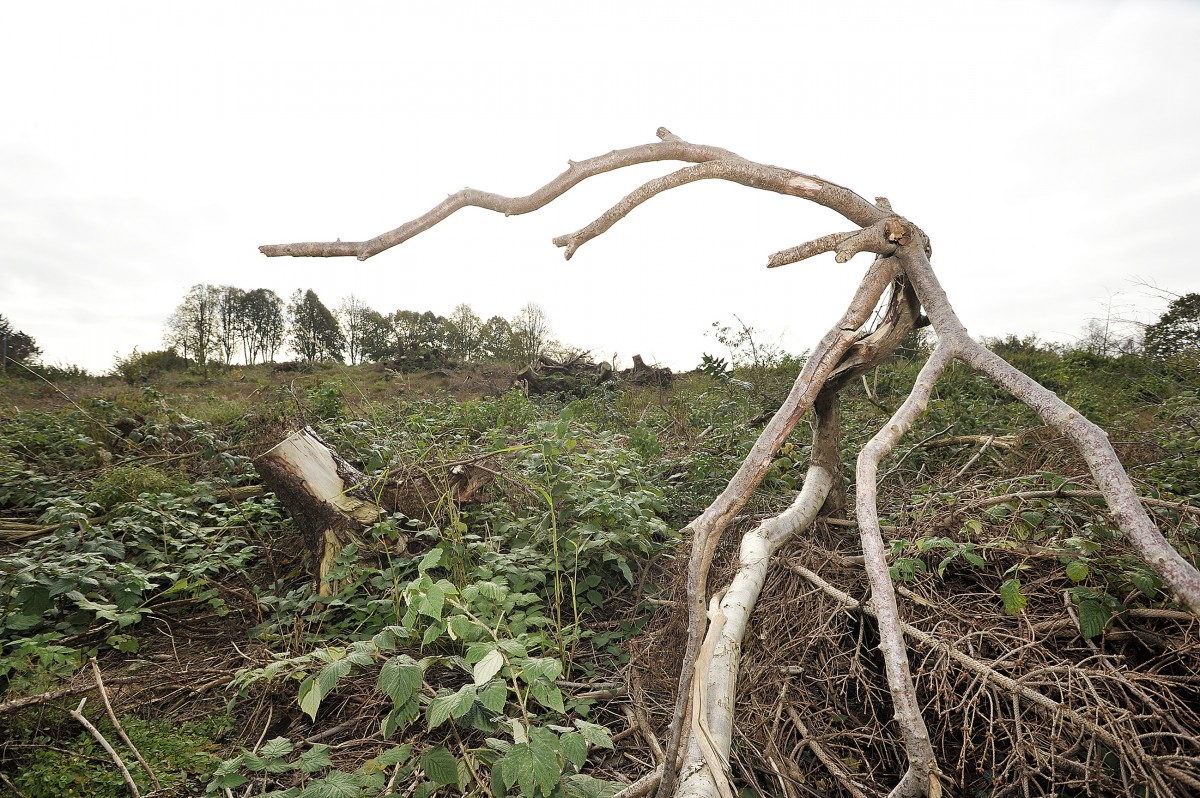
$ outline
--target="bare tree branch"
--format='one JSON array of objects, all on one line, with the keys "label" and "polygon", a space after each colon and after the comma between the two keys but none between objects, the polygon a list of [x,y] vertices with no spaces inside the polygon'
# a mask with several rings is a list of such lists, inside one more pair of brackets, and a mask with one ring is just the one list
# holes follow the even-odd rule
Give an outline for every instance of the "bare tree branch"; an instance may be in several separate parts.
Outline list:
[{"label": "bare tree branch", "polygon": [[904,271],[914,285],[941,343],[952,347],[955,357],[990,377],[1001,387],[1035,411],[1052,427],[1072,441],[1087,463],[1119,526],[1144,560],[1164,581],[1177,598],[1194,612],[1200,613],[1200,572],[1173,548],[1149,516],[1104,431],[1050,391],[969,337],[932,270],[923,243],[924,233],[911,225],[911,240],[897,249],[897,257],[904,265]]},{"label": "bare tree branch", "polygon": [[[658,792],[661,798],[676,795],[682,741],[690,739],[687,774],[707,769],[709,776],[678,785],[681,792],[711,797],[730,790],[721,773],[733,720],[718,694],[706,692],[701,673],[718,671],[725,691],[737,669],[715,653],[697,662],[705,637],[709,570],[722,533],[765,476],[777,451],[819,395],[827,396],[892,352],[906,333],[922,323],[922,306],[939,339],[906,402],[863,450],[858,461],[858,520],[894,708],[910,765],[891,794],[895,796],[941,795],[937,762],[916,700],[903,637],[909,630],[900,618],[884,555],[876,505],[878,465],[926,406],[935,379],[954,357],[991,377],[1078,446],[1123,532],[1184,605],[1200,613],[1200,573],[1167,542],[1142,505],[1103,431],[1048,391],[970,338],[955,314],[929,263],[931,249],[925,232],[894,212],[886,198],[872,204],[850,190],[814,176],[750,161],[725,149],[691,144],[660,128],[660,142],[619,150],[576,163],[532,194],[515,198],[464,188],[418,218],[367,241],[287,244],[259,247],[265,255],[370,257],[427,230],[463,207],[478,207],[510,215],[527,213],[544,206],[589,177],[640,163],[675,160],[694,164],[643,184],[581,230],[554,240],[568,258],[652,196],[699,180],[718,179],[808,200],[835,210],[863,230],[825,236],[770,256],[769,266],[775,267],[832,251],[842,263],[861,251],[877,254],[844,315],[819,343],[786,398],[722,493],[684,530],[693,533],[688,568],[688,635]],[[735,661],[738,645],[732,636],[754,602],[744,602],[773,547],[774,531],[766,539],[743,539],[746,569],[722,595],[741,604],[714,603],[712,641],[722,634]],[[883,321],[872,331],[861,329],[888,286],[894,286]],[[799,518],[808,519],[812,493],[821,486],[815,477]],[[686,724],[693,695],[698,722]],[[818,461],[815,449],[812,469],[838,470]],[[711,742],[708,750],[699,749],[701,733]],[[654,780],[644,778],[636,789],[650,789]]]},{"label": "bare tree branch", "polygon": [[877,477],[879,461],[891,451],[927,405],[935,382],[950,361],[953,349],[941,340],[920,372],[913,388],[904,402],[888,422],[860,451],[856,472],[857,516],[866,570],[871,586],[872,600],[879,623],[880,643],[896,720],[901,730],[913,778],[903,778],[891,795],[898,797],[922,794],[937,780],[937,765],[929,734],[920,712],[908,663],[899,614],[878,518],[877,501]]},{"label": "bare tree branch", "polygon": [[[751,162],[727,150],[683,141],[663,127],[656,133],[662,141],[619,150],[578,162],[570,162],[568,169],[533,193],[520,197],[511,197],[465,188],[451,195],[425,214],[369,240],[353,242],[306,242],[261,246],[259,251],[270,257],[354,257],[364,260],[424,232],[462,208],[477,207],[507,215],[519,215],[538,210],[588,178],[628,166],[656,161],[682,161],[696,163],[718,162],[725,165],[676,184],[680,185],[697,179],[720,178],[787,195],[801,197],[833,209],[860,226],[867,226],[889,215],[848,189],[816,177],[785,169]],[[628,206],[626,213],[642,201],[675,185],[666,185]],[[582,241],[572,247],[566,242],[568,259]],[[603,229],[610,227],[623,213],[607,222]],[[598,229],[584,241],[604,232]]]}]

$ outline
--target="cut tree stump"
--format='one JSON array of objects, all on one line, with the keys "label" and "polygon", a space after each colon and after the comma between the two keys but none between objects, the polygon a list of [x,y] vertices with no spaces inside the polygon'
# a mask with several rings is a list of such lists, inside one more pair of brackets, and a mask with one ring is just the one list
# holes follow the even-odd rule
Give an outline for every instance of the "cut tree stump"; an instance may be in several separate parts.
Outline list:
[{"label": "cut tree stump", "polygon": [[[299,528],[313,564],[312,580],[319,595],[332,595],[338,588],[326,578],[345,546],[355,542],[364,552],[369,546],[360,534],[363,529],[395,513],[433,525],[449,507],[477,500],[484,488],[494,479],[495,471],[476,460],[441,464],[436,468],[396,470],[400,476],[385,480],[373,479],[343,458],[309,426],[295,432],[256,459],[256,467],[266,486],[277,495]],[[402,550],[407,541],[402,539],[399,545]]]},{"label": "cut tree stump", "polygon": [[320,595],[332,595],[336,587],[325,578],[344,547],[352,542],[362,543],[358,533],[384,516],[385,510],[365,493],[368,480],[364,474],[342,458],[308,426],[291,435],[259,457],[255,465],[264,482],[279,498],[297,525],[314,565],[312,574],[315,590]]}]

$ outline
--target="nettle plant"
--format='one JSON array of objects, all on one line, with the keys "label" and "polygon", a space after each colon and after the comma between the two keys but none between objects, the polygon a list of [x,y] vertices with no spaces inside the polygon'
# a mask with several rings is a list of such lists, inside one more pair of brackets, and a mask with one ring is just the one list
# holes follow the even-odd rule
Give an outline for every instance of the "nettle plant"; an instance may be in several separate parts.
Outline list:
[{"label": "nettle plant", "polygon": [[[590,746],[613,747],[605,727],[585,720],[592,702],[567,699],[556,682],[564,673],[561,659],[539,653],[554,649],[553,619],[546,615],[542,597],[513,590],[501,578],[474,581],[461,589],[444,576],[448,546],[439,546],[426,553],[417,564],[417,575],[400,588],[402,617],[365,640],[319,648],[300,656],[281,655],[268,666],[242,671],[233,684],[242,691],[259,682],[284,678],[298,681],[298,707],[315,722],[325,701],[343,682],[375,672],[375,689],[391,703],[379,726],[384,741],[408,732],[442,744],[429,744],[418,756],[412,743],[388,749],[352,774],[332,769],[325,747],[310,748],[292,758],[293,743],[281,738],[222,762],[207,789],[212,796],[257,780],[264,791],[281,773],[302,783],[267,795],[315,797],[378,790],[397,779],[416,785],[415,796],[427,796],[446,784],[465,792],[478,781],[495,795],[554,796],[606,796],[617,788],[581,774]],[[440,684],[462,682],[457,688],[428,686],[432,680]],[[463,742],[479,738],[472,731],[484,735],[481,745]],[[417,658],[403,651],[433,652]]]}]

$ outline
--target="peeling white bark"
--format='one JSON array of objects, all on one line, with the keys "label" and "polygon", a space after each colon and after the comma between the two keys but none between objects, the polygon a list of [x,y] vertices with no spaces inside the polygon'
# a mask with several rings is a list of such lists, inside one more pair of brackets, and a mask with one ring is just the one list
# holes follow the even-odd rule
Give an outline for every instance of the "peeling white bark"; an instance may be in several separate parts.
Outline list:
[{"label": "peeling white bark", "polygon": [[[835,478],[828,468],[815,464],[809,467],[801,490],[792,505],[782,514],[766,521],[743,536],[739,551],[739,568],[719,603],[720,623],[711,624],[697,662],[696,679],[705,682],[700,685],[707,735],[721,761],[723,771],[730,754],[735,718],[734,711],[741,650],[749,619],[765,582],[773,554],[792,536],[814,522]],[[681,798],[723,798],[726,794],[727,777],[724,771],[714,774],[703,746],[694,733],[688,747],[676,793]]]}]

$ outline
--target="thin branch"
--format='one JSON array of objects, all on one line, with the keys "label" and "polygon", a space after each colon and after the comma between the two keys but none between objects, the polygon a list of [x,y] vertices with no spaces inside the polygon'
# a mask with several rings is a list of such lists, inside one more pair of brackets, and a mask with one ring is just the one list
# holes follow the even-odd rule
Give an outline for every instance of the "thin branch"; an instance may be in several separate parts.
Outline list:
[{"label": "thin branch", "polygon": [[[1063,497],[1068,498],[1087,499],[1106,498],[1104,492],[1097,490],[1063,489],[1055,490],[1037,490],[1023,491],[987,497],[970,503],[968,509],[992,506],[1013,500],[1019,500]],[[1200,507],[1191,504],[1148,497],[1138,497],[1141,503],[1150,506],[1175,510],[1181,512],[1200,515]]]},{"label": "thin branch", "polygon": [[804,260],[831,251],[836,253],[835,261],[840,264],[848,262],[853,256],[865,252],[881,255],[892,255],[897,247],[896,222],[888,217],[856,231],[826,235],[800,245],[774,253],[768,258],[768,268],[775,268]]},{"label": "thin branch", "polygon": [[[452,194],[425,214],[371,239],[363,241],[306,242],[260,246],[260,251],[269,257],[353,257],[364,260],[424,232],[464,207],[477,207],[508,215],[520,215],[540,209],[588,178],[628,166],[657,161],[682,161],[694,163],[720,162],[726,166],[713,169],[713,173],[692,178],[716,177],[775,192],[807,199],[833,209],[860,226],[868,226],[889,214],[848,189],[817,177],[749,161],[727,150],[686,142],[661,127],[657,134],[662,141],[619,150],[578,162],[570,162],[569,168],[530,195],[512,197],[466,188]],[[575,249],[568,247],[568,257]]]},{"label": "thin branch", "polygon": [[120,771],[131,793],[134,798],[141,798],[141,794],[122,758],[102,734],[82,713],[87,698],[83,697],[76,709],[71,711],[70,715],[85,728],[110,756]]},{"label": "thin branch", "polygon": [[771,175],[777,179],[765,180],[762,165],[738,159],[713,161],[685,168],[661,177],[653,179],[627,195],[590,224],[574,233],[563,235],[553,239],[554,246],[565,247],[564,258],[569,260],[580,246],[605,232],[639,205],[653,197],[670,189],[707,179],[721,179],[765,190],[779,190],[776,186],[787,185],[787,177]]},{"label": "thin branch", "polygon": [[970,468],[974,463],[978,461],[987,450],[992,447],[995,441],[995,436],[991,435],[986,437],[984,441],[980,447],[972,456],[956,473],[951,479],[955,481],[962,477]]},{"label": "thin branch", "polygon": [[[10,700],[0,704],[0,716],[29,707],[49,703],[59,699],[93,691],[97,688],[91,683],[77,686],[61,688],[30,696]],[[108,680],[109,685],[124,684],[146,681],[142,675],[135,677],[120,677]]]},{"label": "thin branch", "polygon": [[113,709],[96,660],[94,657],[89,660],[99,692],[109,718],[121,740],[133,754],[150,778],[156,790],[161,790],[162,787],[156,775],[138,749],[130,739],[119,722]]},{"label": "thin branch", "polygon": [[786,711],[794,726],[801,736],[801,744],[808,746],[817,758],[846,790],[855,798],[867,798],[861,787],[856,783],[843,763],[829,753],[819,741],[811,733],[796,710],[792,706],[787,706]]}]

